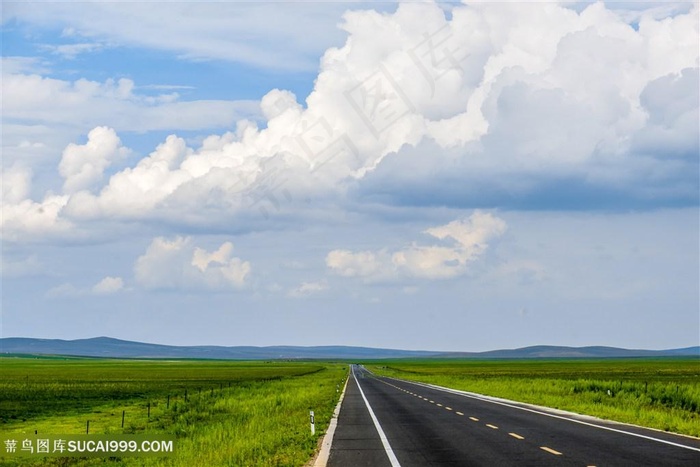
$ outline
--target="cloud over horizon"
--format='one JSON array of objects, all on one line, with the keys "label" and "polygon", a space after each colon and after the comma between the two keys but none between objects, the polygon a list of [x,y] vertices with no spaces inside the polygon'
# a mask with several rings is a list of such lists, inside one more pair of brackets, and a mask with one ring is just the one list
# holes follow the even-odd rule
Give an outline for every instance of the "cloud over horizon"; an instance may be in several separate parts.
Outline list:
[{"label": "cloud over horizon", "polygon": [[[3,16],[1,209],[3,324],[12,333],[61,329],[64,336],[86,333],[161,333],[174,340],[239,339],[271,344],[278,340],[353,340],[355,344],[406,345],[401,336],[424,336],[426,345],[463,345],[462,328],[479,329],[477,340],[498,334],[524,345],[550,339],[596,345],[629,338],[630,345],[688,340],[698,323],[698,206],[700,202],[700,9],[697,2],[496,2],[450,3],[239,2],[149,3],[71,2],[13,3]],[[399,320],[403,332],[392,332],[398,316],[414,317],[433,309],[455,328],[437,330],[420,320]],[[163,316],[185,314],[200,309],[203,325],[184,330]],[[527,310],[527,318],[508,325],[519,310]],[[128,324],[137,321],[145,326],[135,332]]]},{"label": "cloud over horizon", "polygon": [[506,223],[501,219],[491,214],[477,211],[468,218],[455,220],[447,224],[427,229],[423,232],[439,240],[449,241],[448,247],[437,244],[424,246],[413,243],[409,246],[395,250],[364,251],[334,250],[328,253],[326,260],[327,267],[335,273],[344,277],[357,277],[371,280],[394,280],[402,277],[430,279],[445,279],[455,277],[467,272],[468,264],[474,261],[488,249],[488,242],[504,233],[506,229]]},{"label": "cloud over horizon", "polygon": [[250,263],[232,255],[233,251],[233,244],[229,242],[222,243],[216,251],[209,252],[200,247],[195,247],[192,237],[177,237],[171,240],[163,237],[156,237],[151,243],[144,254],[137,259],[134,265],[134,276],[137,284],[148,289],[200,289],[221,290],[234,289],[244,287],[252,269]]},{"label": "cloud over horizon", "polygon": [[[494,179],[495,186],[515,172],[525,175],[515,189],[526,195],[555,180],[580,180],[582,189],[624,193],[650,182],[649,190],[664,191],[669,203],[698,201],[691,169],[697,168],[698,134],[697,100],[683,98],[698,88],[697,45],[681,38],[698,36],[697,9],[661,21],[642,14],[636,29],[602,3],[592,4],[579,13],[556,4],[536,8],[515,4],[478,4],[453,8],[451,20],[434,4],[402,4],[391,14],[360,10],[345,13],[342,27],[349,37],[343,46],[325,51],[314,89],[303,107],[289,91],[272,90],[260,102],[266,121],[264,128],[249,120],[238,121],[235,132],[209,136],[198,148],[189,147],[182,139],[172,135],[148,157],[112,175],[95,195],[80,188],[99,179],[108,160],[71,168],[69,162],[77,147],[73,143],[66,148],[59,169],[66,179],[63,195],[50,195],[35,203],[38,208],[55,212],[54,222],[69,225],[82,219],[167,217],[182,220],[182,210],[196,210],[201,203],[229,213],[270,202],[278,209],[279,199],[317,197],[365,186],[364,179],[374,175],[386,188],[418,181],[422,190],[428,189],[419,163],[453,184],[462,176],[468,186],[472,172]],[[100,142],[89,136],[88,144],[94,151],[113,152],[115,130],[95,127],[89,135],[107,131],[113,138]],[[132,95],[133,82],[123,79],[108,88],[115,97]],[[103,92],[99,86],[86,82],[73,92]],[[12,214],[5,229],[11,236],[23,223],[12,223]],[[9,196],[10,210],[26,202]],[[645,191],[630,196],[649,197]],[[16,215],[29,215],[26,209]]]}]

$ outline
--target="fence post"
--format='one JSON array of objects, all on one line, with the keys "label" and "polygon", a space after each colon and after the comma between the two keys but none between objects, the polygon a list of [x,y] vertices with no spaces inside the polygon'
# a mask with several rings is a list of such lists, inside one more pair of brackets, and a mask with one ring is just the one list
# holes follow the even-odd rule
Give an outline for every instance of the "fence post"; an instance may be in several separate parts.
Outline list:
[{"label": "fence post", "polygon": [[315,433],[315,423],[314,410],[310,411],[310,424],[311,434],[314,435]]},{"label": "fence post", "polygon": [[91,421],[87,420],[86,427],[86,434],[89,434],[89,428],[90,422]]},{"label": "fence post", "polygon": [[122,413],[121,428],[124,428],[125,414],[125,410],[123,410]]}]

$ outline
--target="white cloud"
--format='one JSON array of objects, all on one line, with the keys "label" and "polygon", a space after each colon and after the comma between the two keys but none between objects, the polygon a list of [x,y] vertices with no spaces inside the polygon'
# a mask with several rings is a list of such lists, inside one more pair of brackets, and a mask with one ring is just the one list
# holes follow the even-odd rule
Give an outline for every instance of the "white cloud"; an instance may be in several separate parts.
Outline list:
[{"label": "white cloud", "polygon": [[181,101],[177,94],[161,94],[154,96],[138,92],[135,81],[126,78],[108,79],[103,82],[93,81],[82,78],[74,81],[69,81],[46,77],[36,74],[9,73],[3,69],[2,91],[3,95],[3,120],[19,120],[25,124],[70,125],[73,129],[106,125],[120,131],[143,131],[176,129],[189,130],[233,126],[238,119],[256,116],[258,103],[250,101],[235,101],[215,100]]},{"label": "white cloud", "polygon": [[484,253],[488,246],[489,241],[503,234],[506,229],[506,222],[490,214],[477,211],[467,219],[453,221],[445,225],[429,229],[424,232],[440,240],[451,239],[455,243],[451,246],[419,246],[413,245],[392,255],[392,263],[400,270],[406,271],[410,276],[434,279],[448,278],[463,274],[467,268],[467,264],[475,260]]},{"label": "white cloud", "polygon": [[60,235],[75,235],[75,227],[73,223],[60,216],[61,211],[68,201],[68,195],[55,195],[48,193],[41,202],[36,202],[26,198],[18,203],[10,203],[2,205],[1,231],[3,240],[20,242]]},{"label": "white cloud", "polygon": [[[485,3],[452,7],[450,19],[437,4],[405,3],[390,15],[368,10],[346,12],[342,26],[349,36],[343,46],[326,50],[313,90],[303,107],[291,92],[275,89],[262,98],[260,110],[267,120],[263,128],[248,120],[238,121],[235,132],[209,136],[199,148],[188,147],[183,140],[172,135],[145,159],[113,175],[95,195],[81,190],[70,197],[60,215],[76,223],[81,219],[158,219],[202,225],[255,208],[280,210],[282,201],[344,196],[350,188],[364,185],[373,173],[382,172],[381,189],[412,190],[391,182],[407,177],[422,181],[428,201],[446,185],[445,178],[462,190],[476,183],[499,187],[494,203],[540,189],[553,179],[561,184],[573,178],[613,193],[626,192],[644,201],[659,190],[697,199],[697,182],[689,178],[696,161],[650,156],[655,141],[680,153],[693,154],[697,147],[697,99],[682,100],[683,92],[698,86],[698,8],[659,20],[658,13],[640,14],[637,30],[626,23],[625,16],[599,2],[576,11],[557,4]],[[193,128],[204,123],[233,125],[240,103],[222,102],[146,102],[130,80],[95,82],[80,79],[73,83],[23,74],[5,81],[8,114],[15,118],[37,118],[48,121],[70,120],[69,111],[89,121],[102,114],[114,129]],[[454,274],[421,262],[461,266],[469,259],[439,248],[408,250],[393,258],[404,270],[429,271],[437,276]],[[386,264],[381,252],[366,252],[362,261],[339,250],[332,258],[346,275],[369,275],[374,263]],[[427,171],[412,171],[410,158],[419,158]],[[665,95],[678,102],[660,108]],[[84,113],[86,107],[99,109],[96,114]]]},{"label": "white cloud", "polygon": [[349,250],[334,250],[329,252],[326,258],[326,265],[330,268],[337,274],[347,277],[366,277],[378,275],[383,267],[383,260],[386,256],[386,252],[380,251],[375,253],[370,251],[353,252]]},{"label": "white cloud", "polygon": [[64,283],[60,285],[52,288],[48,290],[46,294],[47,298],[73,298],[82,296],[86,294],[86,291],[75,286],[69,283]]},{"label": "white cloud", "polygon": [[[121,132],[127,131],[142,132],[179,129],[187,131],[218,128],[231,128],[241,118],[258,118],[259,104],[254,101],[205,100],[185,101],[171,89],[163,89],[166,93],[140,90],[132,80],[124,78],[118,80],[108,79],[102,82],[88,80],[83,78],[71,81],[45,77],[36,73],[47,72],[39,69],[38,60],[14,57],[3,60],[2,79],[3,110],[2,114],[3,132],[2,147],[4,168],[18,162],[38,173],[48,173],[48,168],[57,165],[56,157],[62,151],[74,152],[76,140],[92,128],[105,126]],[[108,160],[106,159],[95,165],[91,163],[82,164],[82,173],[75,167],[68,167],[65,161],[59,172],[65,176],[64,170],[71,172],[72,180],[66,182],[66,190],[71,193],[99,180]],[[42,188],[53,185],[47,177],[42,177]],[[127,150],[119,148],[120,155]]]},{"label": "white cloud", "polygon": [[186,145],[185,140],[171,135],[147,157],[139,161],[135,167],[126,169],[112,176],[109,182],[96,197],[84,191],[72,197],[66,209],[68,214],[77,217],[96,217],[114,215],[130,218],[147,215],[176,190],[180,185],[193,178],[192,173],[179,167],[183,160],[193,152]]},{"label": "white cloud", "polygon": [[375,252],[365,251],[356,253],[348,250],[333,250],[326,256],[326,265],[334,273],[347,277],[358,277],[374,280],[395,279],[401,277],[408,277],[428,279],[445,279],[455,277],[467,272],[469,264],[474,261],[486,251],[490,241],[502,235],[507,227],[503,220],[488,213],[476,211],[467,219],[456,220],[444,225],[428,229],[424,232],[439,240],[451,240],[450,245],[446,246],[439,244],[425,246],[414,244],[391,252],[386,249]]},{"label": "white cloud", "polygon": [[[144,47],[178,54],[181,58],[191,60],[223,60],[239,62],[260,67],[288,70],[314,70],[317,64],[318,57],[329,44],[341,40],[342,36],[335,26],[348,4],[332,2],[260,2],[256,3],[224,2],[205,3],[155,2],[123,3],[97,2],[82,5],[78,8],[69,2],[14,3],[3,12],[6,20],[15,19],[23,23],[53,28],[63,28],[65,37],[79,37],[131,47]],[[63,45],[68,51],[71,45]]]},{"label": "white cloud", "polygon": [[120,277],[106,276],[90,288],[79,287],[67,282],[48,290],[46,294],[47,298],[77,298],[91,296],[105,296],[114,294],[124,290],[124,280]]},{"label": "white cloud", "polygon": [[0,60],[3,75],[4,74],[45,74],[50,71],[42,59],[36,57],[14,56],[2,56]]},{"label": "white cloud", "polygon": [[91,292],[97,295],[108,295],[113,294],[120,291],[124,288],[124,282],[121,277],[117,277],[107,276],[99,282],[92,287]]},{"label": "white cloud", "polygon": [[42,47],[50,51],[54,54],[60,56],[65,59],[71,60],[76,58],[79,54],[96,52],[105,48],[105,45],[100,43],[74,43],[70,44],[57,45],[47,44]]},{"label": "white cloud", "polygon": [[65,178],[64,187],[64,192],[71,193],[88,188],[101,180],[105,169],[111,165],[114,161],[119,160],[127,156],[129,151],[121,145],[120,140],[113,129],[105,127],[95,127],[88,135],[88,142],[84,145],[71,144],[64,149],[59,167],[60,174]]},{"label": "white cloud", "polygon": [[15,163],[11,168],[2,168],[0,175],[0,191],[2,194],[2,204],[18,203],[27,198],[31,187],[32,171],[27,167]]},{"label": "white cloud", "polygon": [[644,89],[640,96],[640,102],[648,116],[648,124],[643,130],[635,134],[633,147],[644,153],[656,155],[662,158],[682,156],[696,158],[698,153],[698,133],[700,113],[697,104],[700,99],[699,94],[699,69],[686,68],[677,75],[667,75],[650,82]]},{"label": "white cloud", "polygon": [[251,271],[250,263],[232,255],[233,245],[229,242],[225,242],[216,250],[210,253],[203,249],[195,246],[191,237],[177,237],[172,240],[162,237],[156,237],[151,243],[144,254],[138,258],[134,266],[134,272],[137,283],[148,289],[160,288],[207,289],[222,290],[244,287]]},{"label": "white cloud", "polygon": [[290,290],[287,295],[293,298],[303,298],[323,291],[329,288],[325,281],[317,281],[315,282],[303,282],[297,287]]},{"label": "white cloud", "polygon": [[23,259],[15,260],[8,258],[3,255],[3,256],[0,262],[0,274],[3,279],[8,278],[17,278],[35,275],[43,273],[45,269],[41,262],[36,255],[31,255]]}]

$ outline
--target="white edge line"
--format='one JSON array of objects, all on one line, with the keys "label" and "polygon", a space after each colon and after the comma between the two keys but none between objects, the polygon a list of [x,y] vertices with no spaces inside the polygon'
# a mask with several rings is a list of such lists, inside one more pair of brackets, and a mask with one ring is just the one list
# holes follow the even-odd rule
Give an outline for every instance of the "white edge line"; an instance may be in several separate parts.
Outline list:
[{"label": "white edge line", "polygon": [[312,467],[326,467],[329,457],[335,430],[338,422],[338,417],[344,397],[349,379],[349,376],[346,380],[338,402],[334,410],[328,429],[323,438],[321,449]]},{"label": "white edge line", "polygon": [[530,412],[550,417],[568,421],[601,429],[628,435],[650,440],[686,449],[700,452],[700,448],[697,448],[653,437],[613,428],[584,421],[536,410],[491,399],[485,396],[458,390],[443,387],[426,383],[422,383],[394,378],[389,378],[396,380],[434,389],[478,400]]},{"label": "white edge line", "polygon": [[365,403],[377,431],[381,440],[392,467],[401,467],[399,462],[395,455],[381,426],[361,388],[361,387],[355,375],[354,366],[352,372],[359,391]]}]

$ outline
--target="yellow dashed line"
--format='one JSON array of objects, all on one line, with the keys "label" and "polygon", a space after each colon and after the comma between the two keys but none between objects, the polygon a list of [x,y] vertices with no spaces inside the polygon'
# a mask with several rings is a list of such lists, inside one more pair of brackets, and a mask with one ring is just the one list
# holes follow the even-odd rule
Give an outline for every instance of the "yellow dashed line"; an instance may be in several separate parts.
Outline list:
[{"label": "yellow dashed line", "polygon": [[434,404],[435,402],[432,400],[429,401],[429,402]]},{"label": "yellow dashed line", "polygon": [[498,427],[494,425],[488,424],[485,425],[488,427],[494,429],[498,429]]},{"label": "yellow dashed line", "polygon": [[515,433],[507,433],[511,436],[517,439],[522,440],[524,439],[524,437],[519,435]]},{"label": "yellow dashed line", "polygon": [[548,447],[543,446],[539,448],[554,455],[562,455],[562,453]]},{"label": "yellow dashed line", "polygon": [[438,402],[437,406],[442,407],[443,405],[439,403]]},{"label": "yellow dashed line", "polygon": [[446,410],[452,411],[453,409],[450,407],[445,407]]},{"label": "yellow dashed line", "polygon": [[458,414],[457,415],[463,416],[464,414],[461,412],[458,411],[454,413]]},{"label": "yellow dashed line", "polygon": [[475,422],[478,422],[479,420],[478,418],[472,417],[470,415],[469,419]]}]

